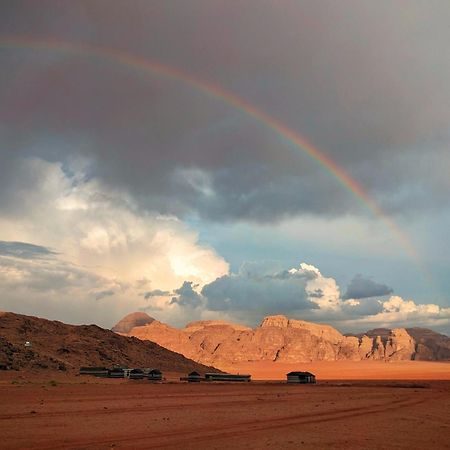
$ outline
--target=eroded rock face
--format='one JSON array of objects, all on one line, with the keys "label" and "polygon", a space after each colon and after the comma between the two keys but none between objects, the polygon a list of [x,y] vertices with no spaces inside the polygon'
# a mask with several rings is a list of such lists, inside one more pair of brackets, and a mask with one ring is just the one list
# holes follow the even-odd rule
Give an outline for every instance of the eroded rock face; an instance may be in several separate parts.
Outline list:
[{"label": "eroded rock face", "polygon": [[345,360],[407,360],[414,359],[418,348],[424,358],[431,358],[431,353],[427,351],[423,342],[418,347],[414,339],[405,329],[383,330],[378,336],[375,329],[365,335],[345,336],[331,326],[291,319],[281,315],[267,317],[254,329],[241,325],[218,321],[202,321],[190,323],[183,329],[176,329],[155,320],[145,325],[132,328],[127,334],[143,339],[148,339],[201,363],[215,366],[221,368],[238,361],[257,361],[304,362],[322,360],[326,361]]},{"label": "eroded rock face", "polygon": [[414,359],[415,349],[416,343],[412,336],[409,335],[406,329],[400,328],[398,329],[392,329],[390,335],[385,346],[385,358],[391,360],[409,360]]}]

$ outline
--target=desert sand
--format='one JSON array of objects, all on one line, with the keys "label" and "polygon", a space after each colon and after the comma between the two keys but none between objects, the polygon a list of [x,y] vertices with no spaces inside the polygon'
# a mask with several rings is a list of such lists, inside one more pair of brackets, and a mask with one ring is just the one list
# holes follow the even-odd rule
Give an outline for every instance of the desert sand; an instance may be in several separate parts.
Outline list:
[{"label": "desert sand", "polygon": [[227,371],[241,373],[250,373],[253,380],[284,380],[287,372],[298,370],[309,371],[315,374],[319,380],[450,380],[450,362],[406,361],[323,361],[318,361],[306,363],[286,363],[259,361],[247,362],[235,363],[221,368]]},{"label": "desert sand", "polygon": [[[387,449],[397,448],[420,449],[450,449],[450,381],[320,381],[315,385],[288,385],[282,382],[257,382],[238,384],[224,384],[167,382],[163,384],[152,384],[146,381],[106,380],[62,374],[53,381],[49,380],[50,374],[15,374],[11,371],[0,375],[0,396],[3,405],[0,415],[1,449],[107,449],[111,448],[134,449],[166,448],[171,449],[261,449],[265,448],[300,449]],[[170,374],[175,381],[176,374]]]}]

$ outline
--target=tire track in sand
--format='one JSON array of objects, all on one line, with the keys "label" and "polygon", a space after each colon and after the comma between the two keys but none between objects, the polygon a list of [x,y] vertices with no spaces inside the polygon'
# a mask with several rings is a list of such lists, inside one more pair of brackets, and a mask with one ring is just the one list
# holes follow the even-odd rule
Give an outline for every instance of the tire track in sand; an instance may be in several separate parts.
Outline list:
[{"label": "tire track in sand", "polygon": [[69,448],[105,448],[113,442],[117,444],[123,444],[129,448],[158,448],[182,446],[188,442],[192,445],[197,443],[211,440],[250,434],[258,432],[289,427],[297,425],[304,425],[336,421],[356,417],[363,413],[367,415],[394,411],[420,404],[435,398],[433,397],[418,399],[409,399],[397,400],[361,407],[347,408],[336,410],[304,414],[299,414],[237,422],[213,426],[198,428],[173,429],[169,432],[153,432],[135,433],[131,435],[112,435],[107,438],[93,439],[81,439],[65,443],[60,441],[51,443],[40,448],[51,450]]}]

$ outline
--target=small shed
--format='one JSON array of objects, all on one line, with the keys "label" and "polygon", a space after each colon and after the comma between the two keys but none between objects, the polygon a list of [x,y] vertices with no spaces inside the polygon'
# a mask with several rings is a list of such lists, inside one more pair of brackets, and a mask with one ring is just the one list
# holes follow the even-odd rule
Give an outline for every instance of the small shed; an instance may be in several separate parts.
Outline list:
[{"label": "small shed", "polygon": [[315,375],[309,372],[297,371],[292,371],[294,372],[290,372],[286,375],[287,377],[287,383],[313,384],[316,383],[316,379]]},{"label": "small shed", "polygon": [[149,371],[147,375],[147,379],[151,381],[162,381],[163,377],[163,376],[162,372],[158,369],[153,369]]},{"label": "small shed", "polygon": [[234,382],[250,382],[251,380],[251,375],[245,374],[238,374],[218,373],[206,373],[205,376],[205,381],[211,381]]},{"label": "small shed", "polygon": [[128,376],[129,379],[135,379],[133,380],[139,379],[143,379],[144,377],[144,372],[142,369],[136,368],[130,370]]},{"label": "small shed", "polygon": [[187,381],[190,382],[198,382],[202,381],[203,378],[202,377],[198,372],[194,371],[190,373],[189,373],[187,377]]},{"label": "small shed", "polygon": [[107,368],[103,367],[80,367],[79,372],[80,375],[90,375],[98,377],[108,377],[109,372]]}]

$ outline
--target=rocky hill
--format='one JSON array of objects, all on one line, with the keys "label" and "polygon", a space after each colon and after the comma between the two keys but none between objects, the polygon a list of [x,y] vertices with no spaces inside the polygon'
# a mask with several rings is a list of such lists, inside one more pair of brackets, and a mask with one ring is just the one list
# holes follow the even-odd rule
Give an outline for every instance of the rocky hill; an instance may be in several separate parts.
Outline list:
[{"label": "rocky hill", "polygon": [[[193,361],[180,354],[166,349],[152,342],[145,341],[132,337],[126,337],[94,325],[75,326],[45,319],[17,314],[0,312],[0,364],[6,364],[13,369],[36,368],[45,369],[78,371],[80,366],[111,366],[115,364],[124,365],[131,367],[157,367],[164,371],[187,373],[193,370],[203,373],[216,370]],[[30,347],[25,346],[26,341],[31,343]]]},{"label": "rocky hill", "polygon": [[[127,334],[145,340],[150,340],[199,362],[213,365],[220,368],[234,362],[264,360],[286,362],[302,362],[322,360],[328,361],[341,360],[446,360],[450,359],[450,338],[428,330],[413,328],[384,329],[372,330],[362,335],[343,335],[331,326],[290,319],[284,316],[267,316],[257,328],[252,328],[220,321],[201,321],[188,324],[184,329],[176,329],[151,318],[147,324],[142,326],[137,325],[130,329]],[[122,320],[113,328],[120,329]]]},{"label": "rocky hill", "polygon": [[135,312],[129,314],[122,319],[117,325],[112,328],[112,331],[119,333],[127,333],[133,328],[139,326],[143,326],[149,324],[155,320],[147,314],[143,312]]}]

